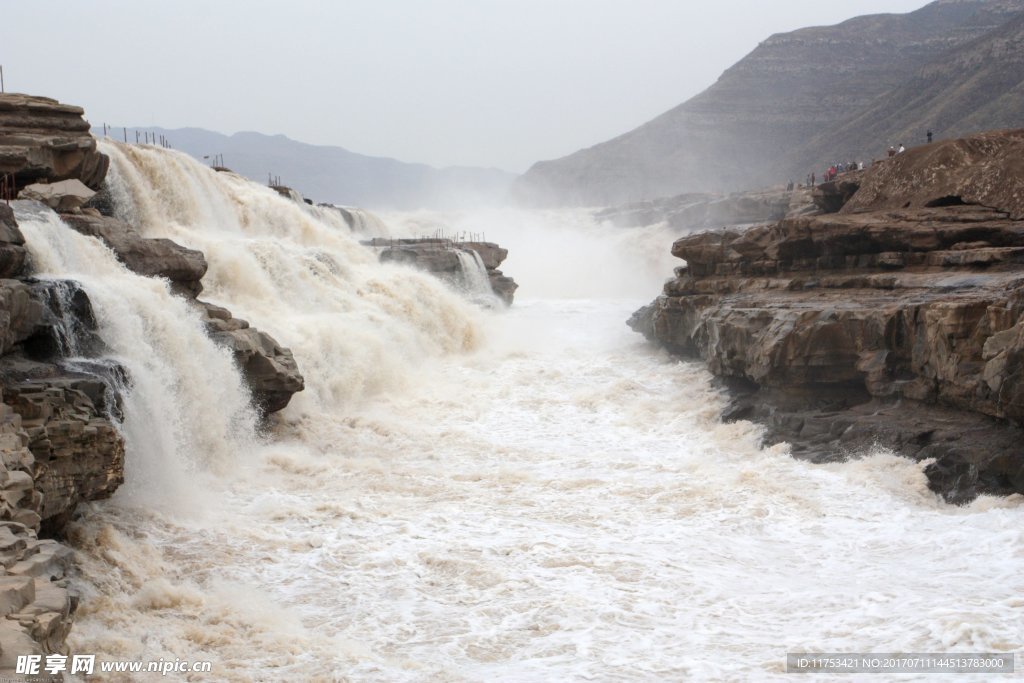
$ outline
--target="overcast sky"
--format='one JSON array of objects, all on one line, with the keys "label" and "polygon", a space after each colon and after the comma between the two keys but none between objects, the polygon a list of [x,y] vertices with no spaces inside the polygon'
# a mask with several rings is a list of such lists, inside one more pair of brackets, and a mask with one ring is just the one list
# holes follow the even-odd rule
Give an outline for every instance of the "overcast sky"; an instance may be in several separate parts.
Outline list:
[{"label": "overcast sky", "polygon": [[304,142],[344,146],[352,151],[432,164],[491,166],[519,172],[538,160],[558,157],[623,133],[678,104],[712,84],[721,72],[771,34],[811,25],[832,24],[860,14],[910,11],[926,4],[926,0],[858,0],[854,3],[822,0],[462,0],[272,0],[179,0],[164,2],[63,0],[44,2],[4,2],[0,12],[0,56],[8,91],[45,95],[83,106],[93,124],[205,128],[227,133],[245,130],[284,134]]}]

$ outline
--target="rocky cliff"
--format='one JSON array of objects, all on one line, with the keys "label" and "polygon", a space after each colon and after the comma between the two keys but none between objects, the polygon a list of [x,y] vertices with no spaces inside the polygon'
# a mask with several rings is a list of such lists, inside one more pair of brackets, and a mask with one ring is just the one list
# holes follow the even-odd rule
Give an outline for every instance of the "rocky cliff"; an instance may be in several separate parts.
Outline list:
[{"label": "rocky cliff", "polygon": [[[0,674],[13,674],[16,655],[61,653],[78,600],[69,592],[65,577],[73,557],[71,551],[45,536],[59,536],[81,502],[109,498],[124,481],[125,443],[119,428],[124,394],[132,384],[125,369],[107,357],[87,293],[76,282],[33,278],[24,239],[11,206],[0,202],[0,519],[0,613],[7,618],[0,625]],[[294,393],[303,389],[303,379],[291,353],[266,334],[233,317],[229,311],[197,300],[208,265],[203,254],[165,239],[144,239],[132,226],[113,217],[109,198],[102,191],[91,207],[79,208],[91,192],[80,193],[67,183],[74,196],[60,196],[59,181],[71,180],[100,190],[110,161],[97,150],[81,109],[38,97],[0,94],[0,175],[9,174],[22,192],[32,182],[43,181],[58,205],[69,211],[60,216],[66,228],[103,241],[126,267],[141,275],[166,279],[175,293],[190,300],[205,321],[210,338],[230,349],[259,409],[266,415],[285,407]],[[50,209],[34,201],[15,201],[20,215],[49,214]]]},{"label": "rocky cliff", "polygon": [[630,325],[677,353],[701,358],[737,392],[727,418],[749,417],[765,422],[769,441],[790,440],[796,454],[813,459],[834,459],[879,443],[920,459],[935,458],[927,470],[932,486],[952,501],[964,501],[982,492],[1024,492],[1024,452],[1021,448],[1024,418],[1024,221],[1019,210],[1024,180],[1019,161],[1024,150],[1024,131],[994,133],[917,148],[864,172],[857,189],[838,213],[797,217],[750,229],[701,233],[677,240],[671,253],[686,261],[655,302],[633,315]]},{"label": "rocky cliff", "polygon": [[105,177],[109,164],[107,157],[97,151],[96,141],[89,132],[89,123],[83,119],[84,111],[79,107],[62,104],[48,98],[15,94],[0,95],[0,176],[11,174],[18,189],[40,180],[51,182],[76,178],[93,189],[98,188]]},{"label": "rocky cliff", "polygon": [[605,206],[697,191],[732,191],[800,180],[836,161],[875,159],[890,144],[920,142],[930,127],[942,137],[1017,124],[1024,112],[1019,90],[1024,79],[1018,30],[1008,24],[1024,10],[1024,0],[940,0],[910,14],[857,17],[836,26],[807,28],[768,38],[704,92],[633,131],[561,159],[537,163],[516,183],[516,193],[532,201]]}]

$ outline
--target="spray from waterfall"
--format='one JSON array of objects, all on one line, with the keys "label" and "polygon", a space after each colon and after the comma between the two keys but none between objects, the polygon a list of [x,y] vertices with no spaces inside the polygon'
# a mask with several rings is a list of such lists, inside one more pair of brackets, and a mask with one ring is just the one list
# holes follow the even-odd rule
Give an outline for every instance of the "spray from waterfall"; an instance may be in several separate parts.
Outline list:
[{"label": "spray from waterfall", "polygon": [[231,309],[236,315],[252,321],[291,349],[306,379],[307,390],[296,396],[285,413],[294,417],[337,411],[343,406],[405,381],[409,368],[439,355],[473,348],[477,344],[479,312],[435,278],[396,264],[380,264],[375,253],[361,245],[338,211],[292,202],[267,188],[230,173],[217,172],[178,152],[101,142],[100,147],[113,160],[107,182],[120,215],[148,237],[163,237],[204,252],[211,267],[204,279],[204,299]]},{"label": "spray from waterfall", "polygon": [[[126,269],[111,251],[94,238],[83,236],[62,223],[57,215],[39,204],[15,202],[15,212],[38,278],[74,280],[89,297],[99,334],[111,358],[127,369],[129,376],[121,388],[124,393],[122,430],[127,446],[125,495],[142,497],[149,503],[162,501],[176,506],[192,487],[191,479],[199,471],[217,471],[229,466],[255,436],[255,418],[246,389],[229,353],[209,340],[197,311],[186,301],[171,294],[167,281],[139,276]],[[61,350],[72,356],[78,351],[74,339],[81,335],[70,329],[59,335],[68,339]],[[70,291],[66,285],[52,291]],[[89,363],[80,359],[69,362]]]}]

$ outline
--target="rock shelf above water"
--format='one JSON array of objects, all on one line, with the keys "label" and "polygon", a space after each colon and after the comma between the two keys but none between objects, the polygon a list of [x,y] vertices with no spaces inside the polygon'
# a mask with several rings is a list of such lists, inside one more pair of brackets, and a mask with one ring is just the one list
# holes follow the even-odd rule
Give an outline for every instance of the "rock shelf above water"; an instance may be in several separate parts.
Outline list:
[{"label": "rock shelf above water", "polygon": [[795,454],[818,460],[834,459],[881,444],[918,459],[936,458],[927,471],[932,487],[957,503],[985,492],[1024,492],[1024,311],[1024,223],[1019,212],[1024,180],[1018,160],[1024,152],[1024,131],[1008,131],[918,148],[869,169],[839,213],[791,218],[745,230],[724,230],[683,237],[672,246],[672,254],[686,261],[655,302],[634,314],[630,326],[677,353],[701,359],[734,389],[734,402],[726,417],[756,419],[766,424],[768,441],[790,441]]}]

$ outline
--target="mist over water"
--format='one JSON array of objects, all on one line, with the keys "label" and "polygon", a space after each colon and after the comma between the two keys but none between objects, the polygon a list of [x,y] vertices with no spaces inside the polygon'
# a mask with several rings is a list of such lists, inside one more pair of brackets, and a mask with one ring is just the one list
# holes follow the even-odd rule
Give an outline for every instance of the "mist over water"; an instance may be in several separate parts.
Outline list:
[{"label": "mist over water", "polygon": [[[104,341],[129,365],[138,387],[127,400],[138,420],[171,421],[176,437],[141,430],[129,442],[129,486],[108,502],[89,505],[70,533],[81,563],[82,606],[71,639],[72,651],[114,658],[212,660],[212,680],[540,681],[545,680],[785,680],[785,652],[792,651],[1008,651],[1024,647],[1022,498],[982,498],[965,508],[947,507],[928,491],[921,465],[881,452],[844,464],[816,466],[791,459],[785,446],[761,449],[757,426],[718,421],[724,402],[700,364],[682,363],[650,347],[623,325],[630,312],[653,296],[675,264],[668,252],[673,236],[660,226],[632,231],[596,225],[586,211],[386,214],[382,218],[393,235],[430,234],[437,226],[483,233],[511,251],[503,270],[522,284],[514,308],[502,312],[474,306],[453,289],[401,266],[383,266],[332,214],[298,205],[243,179],[212,171],[177,153],[105,143],[121,207],[141,231],[203,250],[211,264],[202,298],[226,306],[293,349],[308,388],[257,438],[231,361],[202,335],[198,319],[161,283],[127,274],[99,244],[41,218],[24,229],[30,249],[44,270],[75,273],[95,303]],[[192,490],[155,508],[144,496],[166,491],[165,465],[183,473]],[[172,387],[161,406],[144,390],[151,380]]]}]

